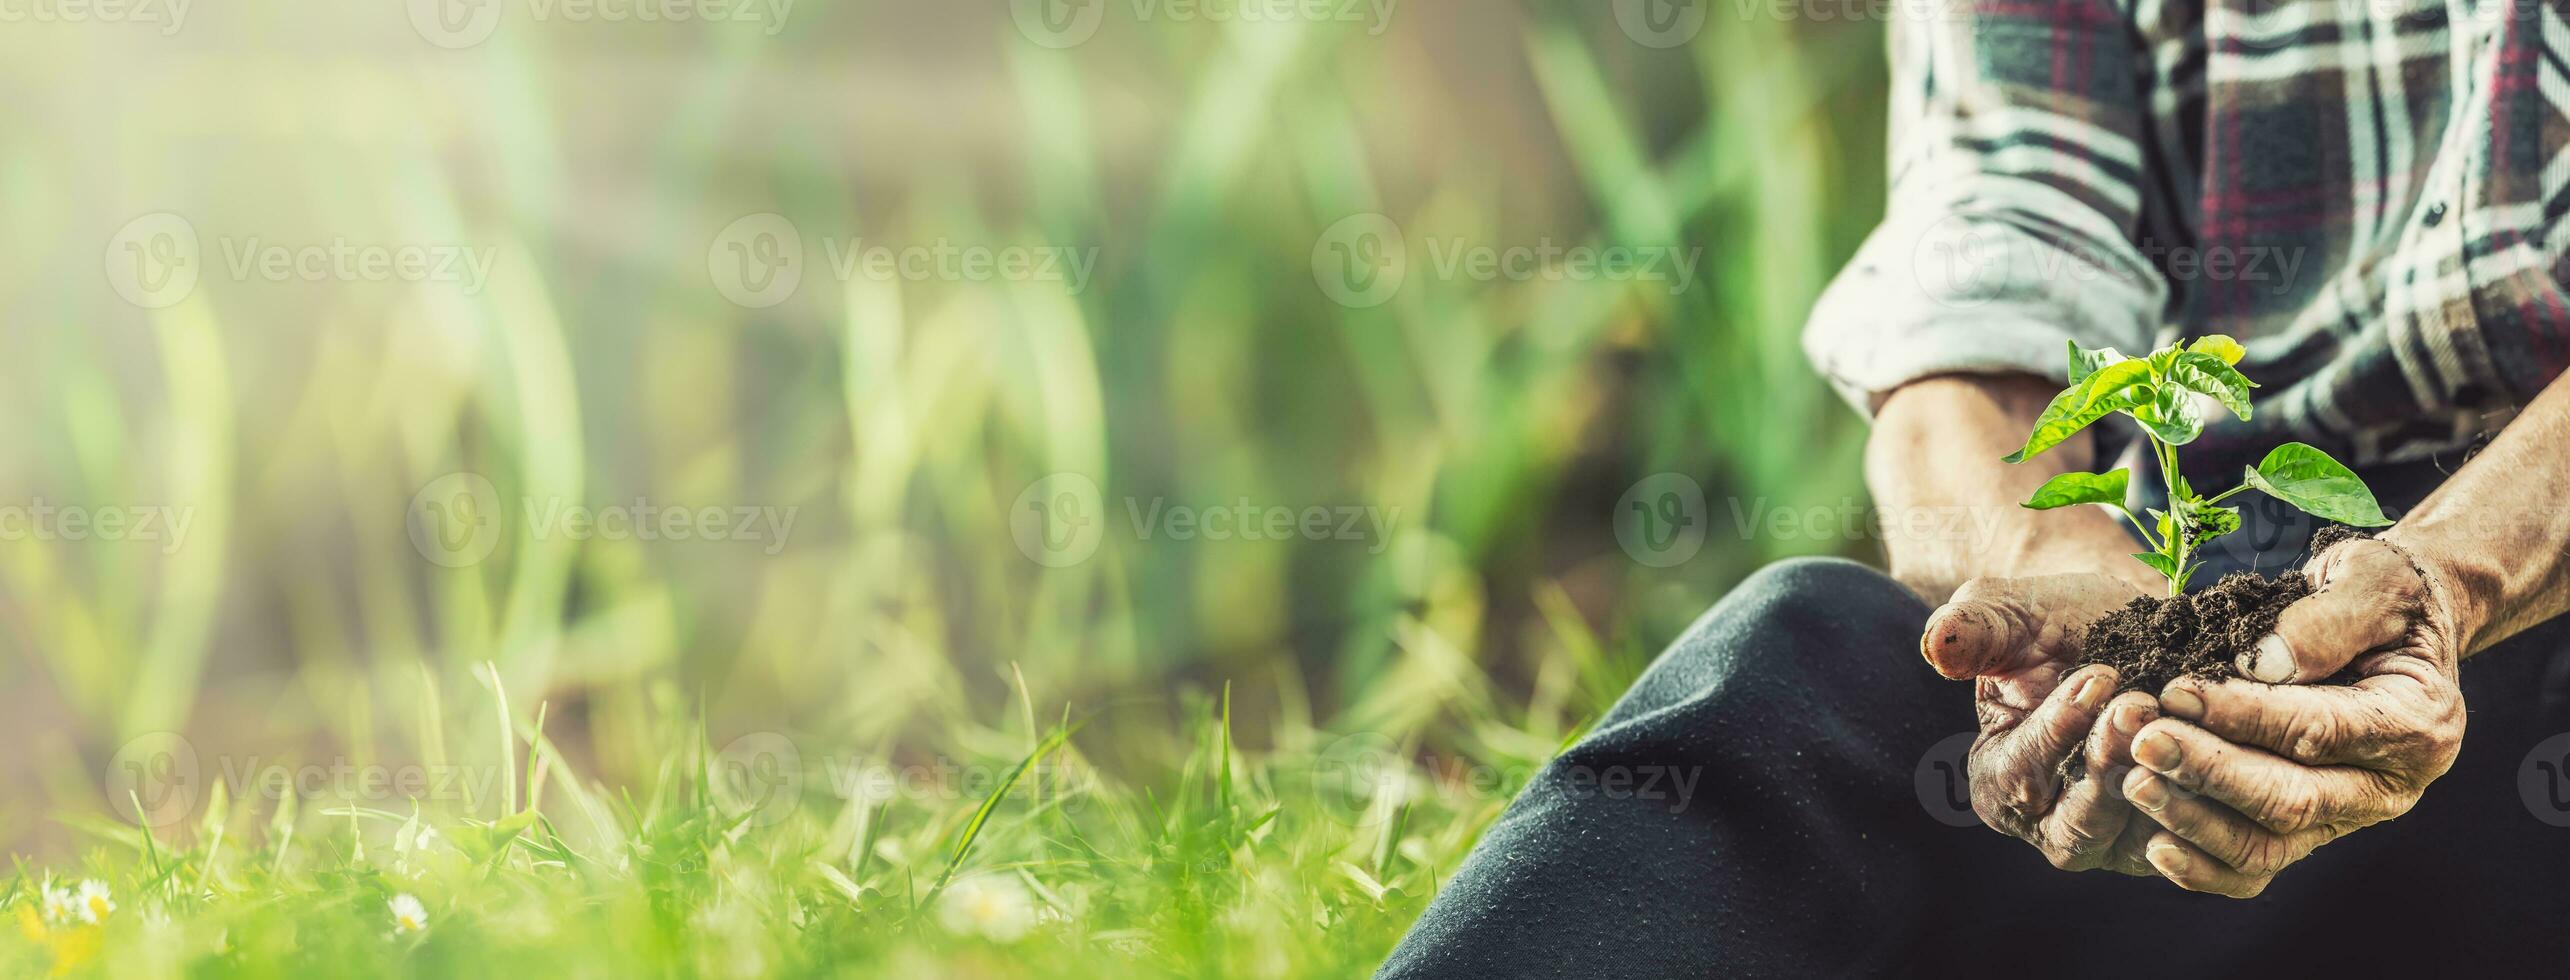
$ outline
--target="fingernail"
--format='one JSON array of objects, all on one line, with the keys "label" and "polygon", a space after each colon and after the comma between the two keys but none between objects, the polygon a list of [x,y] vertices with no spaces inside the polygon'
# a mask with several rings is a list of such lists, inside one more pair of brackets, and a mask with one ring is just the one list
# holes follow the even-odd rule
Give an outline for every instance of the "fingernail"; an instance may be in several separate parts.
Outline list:
[{"label": "fingernail", "polygon": [[2286,683],[2294,679],[2295,663],[2292,649],[2279,635],[2271,633],[2261,639],[2252,651],[2241,655],[2236,665],[2243,674],[2253,679],[2272,684]]},{"label": "fingernail", "polygon": [[[1930,619],[1930,629],[1922,638],[1922,653],[1933,667],[1946,679],[1961,679],[1973,676],[1980,670],[1994,643],[1998,628],[1976,602],[1944,606]],[[1969,662],[1956,662],[1958,658],[1969,658]]]},{"label": "fingernail", "polygon": [[2160,701],[2163,710],[2169,714],[2189,720],[2200,720],[2204,715],[2205,705],[2201,697],[2189,687],[2173,687],[2161,694]]},{"label": "fingernail", "polygon": [[2156,813],[2164,807],[2168,800],[2168,793],[2164,781],[2157,778],[2144,778],[2127,794],[2128,799],[2135,805],[2147,811]]},{"label": "fingernail", "polygon": [[2080,686],[2073,696],[2074,703],[2084,711],[2094,711],[2100,708],[2111,692],[2112,686],[2107,674],[2100,672],[2090,672],[2080,681]]},{"label": "fingernail", "polygon": [[2140,705],[2128,703],[2115,714],[2111,724],[2117,734],[2128,737],[2138,731],[2148,720],[2148,711]]},{"label": "fingernail", "polygon": [[2154,867],[2166,875],[2175,876],[2185,874],[2191,863],[2191,857],[2179,846],[2172,844],[2154,844],[2147,849],[2147,858]]},{"label": "fingernail", "polygon": [[2173,773],[2181,760],[2180,747],[2175,739],[2163,731],[2151,731],[2143,734],[2136,742],[2133,750],[2136,761],[2148,768],[2163,773]]}]

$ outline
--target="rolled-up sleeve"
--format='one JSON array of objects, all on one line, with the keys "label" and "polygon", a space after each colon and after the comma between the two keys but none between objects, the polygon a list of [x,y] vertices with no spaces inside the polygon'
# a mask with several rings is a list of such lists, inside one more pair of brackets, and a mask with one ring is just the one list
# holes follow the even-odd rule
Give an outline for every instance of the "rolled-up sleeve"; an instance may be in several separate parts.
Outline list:
[{"label": "rolled-up sleeve", "polygon": [[1954,3],[1890,4],[1905,14],[1892,24],[1891,174],[1886,217],[1816,304],[1803,335],[1806,353],[1832,386],[1869,415],[1881,396],[1910,381],[1943,373],[2024,371],[2050,376],[2064,370],[2064,340],[2137,352],[2149,348],[2164,314],[2168,284],[2135,242],[2146,181],[2140,146],[2150,83],[2138,36],[2123,10],[2104,0],[1962,0]]}]

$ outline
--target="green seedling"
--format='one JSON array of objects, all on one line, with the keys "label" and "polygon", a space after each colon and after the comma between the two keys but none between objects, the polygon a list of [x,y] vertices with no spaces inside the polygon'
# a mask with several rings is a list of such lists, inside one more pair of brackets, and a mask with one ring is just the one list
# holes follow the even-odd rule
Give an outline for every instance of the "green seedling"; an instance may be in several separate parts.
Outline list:
[{"label": "green seedling", "polygon": [[2246,470],[2243,484],[2208,498],[2198,496],[2179,472],[2176,450],[2200,437],[2207,421],[2198,396],[2207,396],[2245,422],[2251,415],[2250,390],[2258,386],[2236,369],[2245,349],[2230,337],[2216,335],[2161,349],[2144,358],[2130,358],[2111,348],[2090,350],[2069,344],[2069,386],[2049,403],[2023,447],[2003,459],[2013,464],[2032,458],[2109,415],[2122,414],[2139,423],[2154,452],[2174,512],[2146,509],[2153,520],[2147,525],[2124,505],[2132,474],[2122,467],[2105,473],[2069,472],[2050,479],[2021,506],[2038,511],[2091,503],[2111,508],[2129,521],[2152,550],[2134,555],[2167,578],[2171,596],[2181,594],[2200,562],[2189,562],[2208,541],[2240,528],[2239,508],[2222,506],[2222,501],[2253,487],[2318,518],[2359,527],[2390,525],[2372,493],[2354,472],[2318,448],[2298,442],[2278,446],[2258,465]]}]

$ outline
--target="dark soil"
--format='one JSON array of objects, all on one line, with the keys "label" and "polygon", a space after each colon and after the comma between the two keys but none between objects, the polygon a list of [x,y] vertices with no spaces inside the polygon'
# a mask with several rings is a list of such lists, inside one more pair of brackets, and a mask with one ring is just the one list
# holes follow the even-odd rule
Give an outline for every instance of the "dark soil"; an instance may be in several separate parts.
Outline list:
[{"label": "dark soil", "polygon": [[[2101,662],[2117,669],[2121,682],[2115,693],[2138,690],[2157,696],[2169,682],[2181,677],[2217,678],[2234,674],[2234,661],[2273,629],[2282,609],[2311,592],[2308,582],[2297,572],[2273,579],[2241,571],[2224,577],[2210,589],[2173,597],[2144,595],[2089,625],[2081,665]],[[2087,771],[2076,751],[2063,759],[2057,773],[2066,787],[2081,782]]]},{"label": "dark soil", "polygon": [[2233,661],[2271,631],[2280,613],[2289,604],[2309,594],[2311,588],[2301,575],[2290,573],[2278,579],[2242,572],[2229,575],[2207,590],[2174,597],[2140,597],[2088,626],[2082,663],[2104,663],[2117,669],[2122,680],[2117,692],[2139,690],[2156,695],[2171,681],[2181,677],[2217,678],[2233,673]]}]

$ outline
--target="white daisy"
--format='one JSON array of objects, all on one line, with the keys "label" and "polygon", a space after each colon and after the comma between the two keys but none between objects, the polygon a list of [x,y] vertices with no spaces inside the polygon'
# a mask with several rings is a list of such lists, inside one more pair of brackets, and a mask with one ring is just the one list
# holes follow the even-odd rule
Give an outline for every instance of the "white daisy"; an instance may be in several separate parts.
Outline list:
[{"label": "white daisy", "polygon": [[1022,884],[1010,876],[983,876],[958,880],[947,890],[940,903],[940,921],[948,931],[959,934],[978,935],[998,943],[1013,943],[1023,938],[1035,925],[1036,913],[1032,899]]},{"label": "white daisy", "polygon": [[404,893],[395,895],[389,902],[389,908],[394,920],[396,933],[415,933],[424,932],[427,926],[427,915],[423,904],[414,896]]},{"label": "white daisy", "polygon": [[46,923],[59,925],[67,924],[77,917],[77,902],[73,891],[48,883],[43,886],[41,900],[41,916]]},{"label": "white daisy", "polygon": [[117,908],[106,884],[96,879],[85,879],[78,887],[76,899],[76,910],[83,921],[90,924],[99,924]]}]

